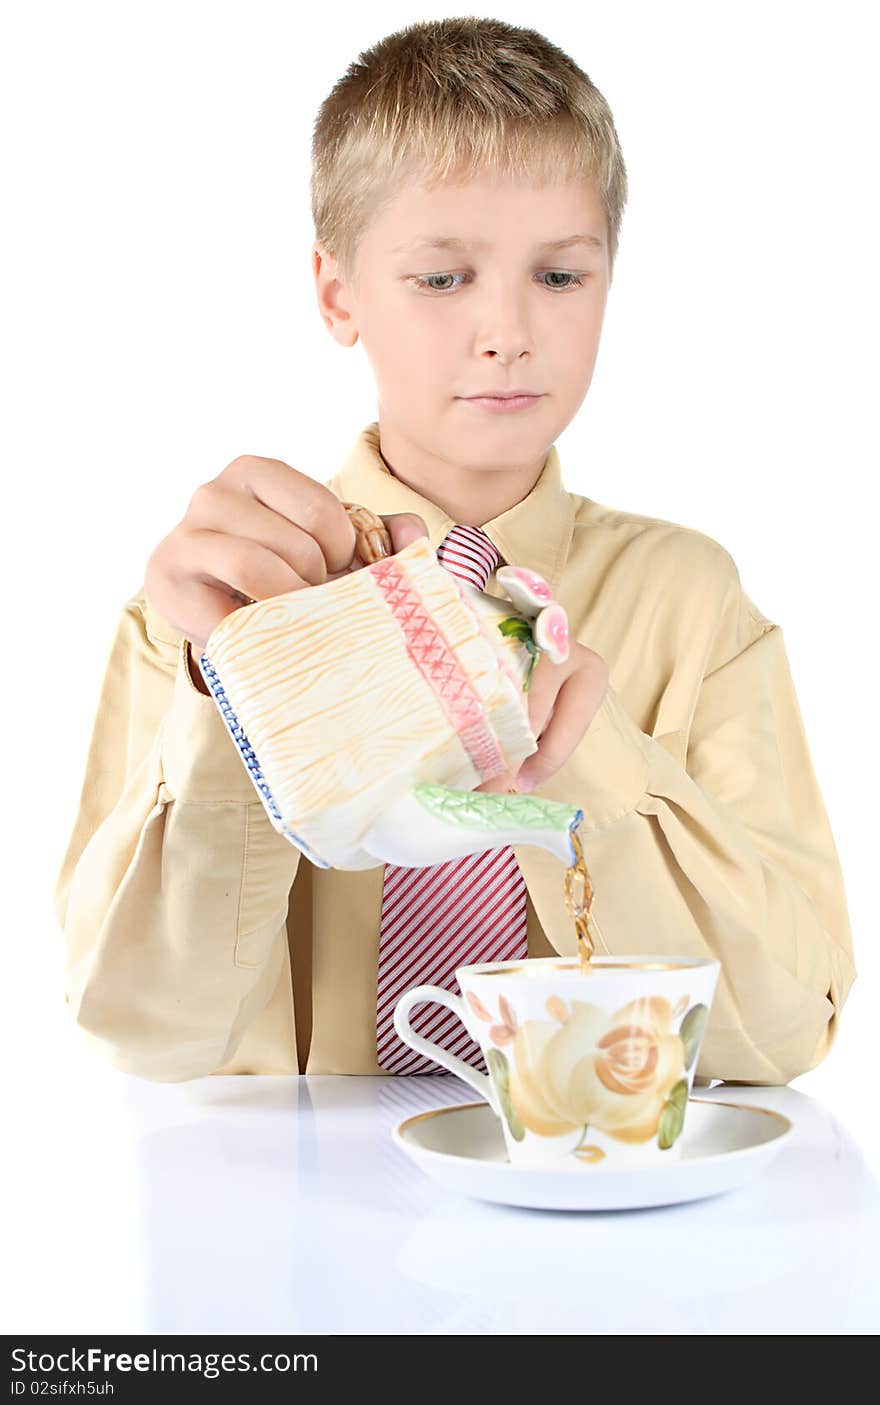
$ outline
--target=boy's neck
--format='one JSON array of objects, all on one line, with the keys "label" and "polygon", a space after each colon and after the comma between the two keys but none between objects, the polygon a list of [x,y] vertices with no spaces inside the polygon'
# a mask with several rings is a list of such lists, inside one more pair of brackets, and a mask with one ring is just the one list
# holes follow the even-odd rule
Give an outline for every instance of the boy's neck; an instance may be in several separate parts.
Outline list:
[{"label": "boy's neck", "polygon": [[405,436],[393,428],[382,426],[380,430],[379,453],[390,473],[397,479],[444,511],[455,523],[465,526],[480,527],[498,517],[528,496],[540,477],[547,458],[546,450],[537,463],[481,471],[455,464],[411,443]]}]

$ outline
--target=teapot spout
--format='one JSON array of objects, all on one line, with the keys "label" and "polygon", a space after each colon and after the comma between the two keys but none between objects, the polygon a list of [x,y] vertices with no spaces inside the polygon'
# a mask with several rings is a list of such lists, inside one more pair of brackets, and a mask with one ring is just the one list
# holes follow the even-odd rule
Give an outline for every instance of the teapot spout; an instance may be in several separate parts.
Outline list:
[{"label": "teapot spout", "polygon": [[429,866],[496,847],[530,844],[547,850],[570,868],[578,860],[571,836],[584,817],[581,808],[533,795],[464,791],[421,782],[410,791],[378,817],[363,840],[363,848],[381,862],[413,867]]}]

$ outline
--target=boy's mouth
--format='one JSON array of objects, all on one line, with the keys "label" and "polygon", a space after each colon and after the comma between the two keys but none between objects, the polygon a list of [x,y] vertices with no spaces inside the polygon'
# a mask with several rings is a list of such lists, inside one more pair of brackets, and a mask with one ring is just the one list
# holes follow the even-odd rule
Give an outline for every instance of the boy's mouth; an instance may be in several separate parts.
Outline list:
[{"label": "boy's mouth", "polygon": [[471,396],[461,398],[472,399],[530,397],[535,397],[541,394],[540,392],[535,392],[528,388],[513,388],[511,389],[497,389],[499,390],[488,389],[484,391],[475,393]]},{"label": "boy's mouth", "polygon": [[537,403],[542,397],[540,393],[522,392],[509,393],[465,397],[460,397],[467,403],[484,410],[503,413],[527,408]]}]

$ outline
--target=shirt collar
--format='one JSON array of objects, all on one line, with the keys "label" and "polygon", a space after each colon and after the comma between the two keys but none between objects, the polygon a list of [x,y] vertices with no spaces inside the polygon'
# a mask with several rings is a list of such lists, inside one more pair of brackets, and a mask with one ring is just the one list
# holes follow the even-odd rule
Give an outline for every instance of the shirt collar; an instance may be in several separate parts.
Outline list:
[{"label": "shirt collar", "polygon": [[[544,577],[555,597],[569,552],[575,515],[575,499],[563,486],[560,459],[555,445],[551,445],[540,477],[524,499],[481,526],[507,564],[528,567]],[[455,523],[439,506],[393,476],[379,451],[379,423],[374,420],[359,433],[340,471],[326,483],[341,500],[357,503],[380,515],[404,512],[418,513],[426,523],[432,547],[436,549]]]}]

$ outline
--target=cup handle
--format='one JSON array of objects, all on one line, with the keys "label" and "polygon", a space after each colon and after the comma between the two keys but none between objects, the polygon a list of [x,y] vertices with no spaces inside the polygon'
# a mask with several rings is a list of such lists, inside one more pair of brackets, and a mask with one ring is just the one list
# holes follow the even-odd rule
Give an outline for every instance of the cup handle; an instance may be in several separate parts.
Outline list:
[{"label": "cup handle", "polygon": [[490,1078],[432,1041],[426,1039],[413,1030],[409,1020],[409,1013],[415,1005],[427,1001],[440,1004],[454,1013],[465,1023],[463,1016],[464,1003],[461,997],[443,988],[431,985],[421,985],[408,990],[397,1003],[394,1013],[394,1028],[403,1042],[447,1069],[473,1087],[490,1106],[497,1116],[503,1116]]}]

